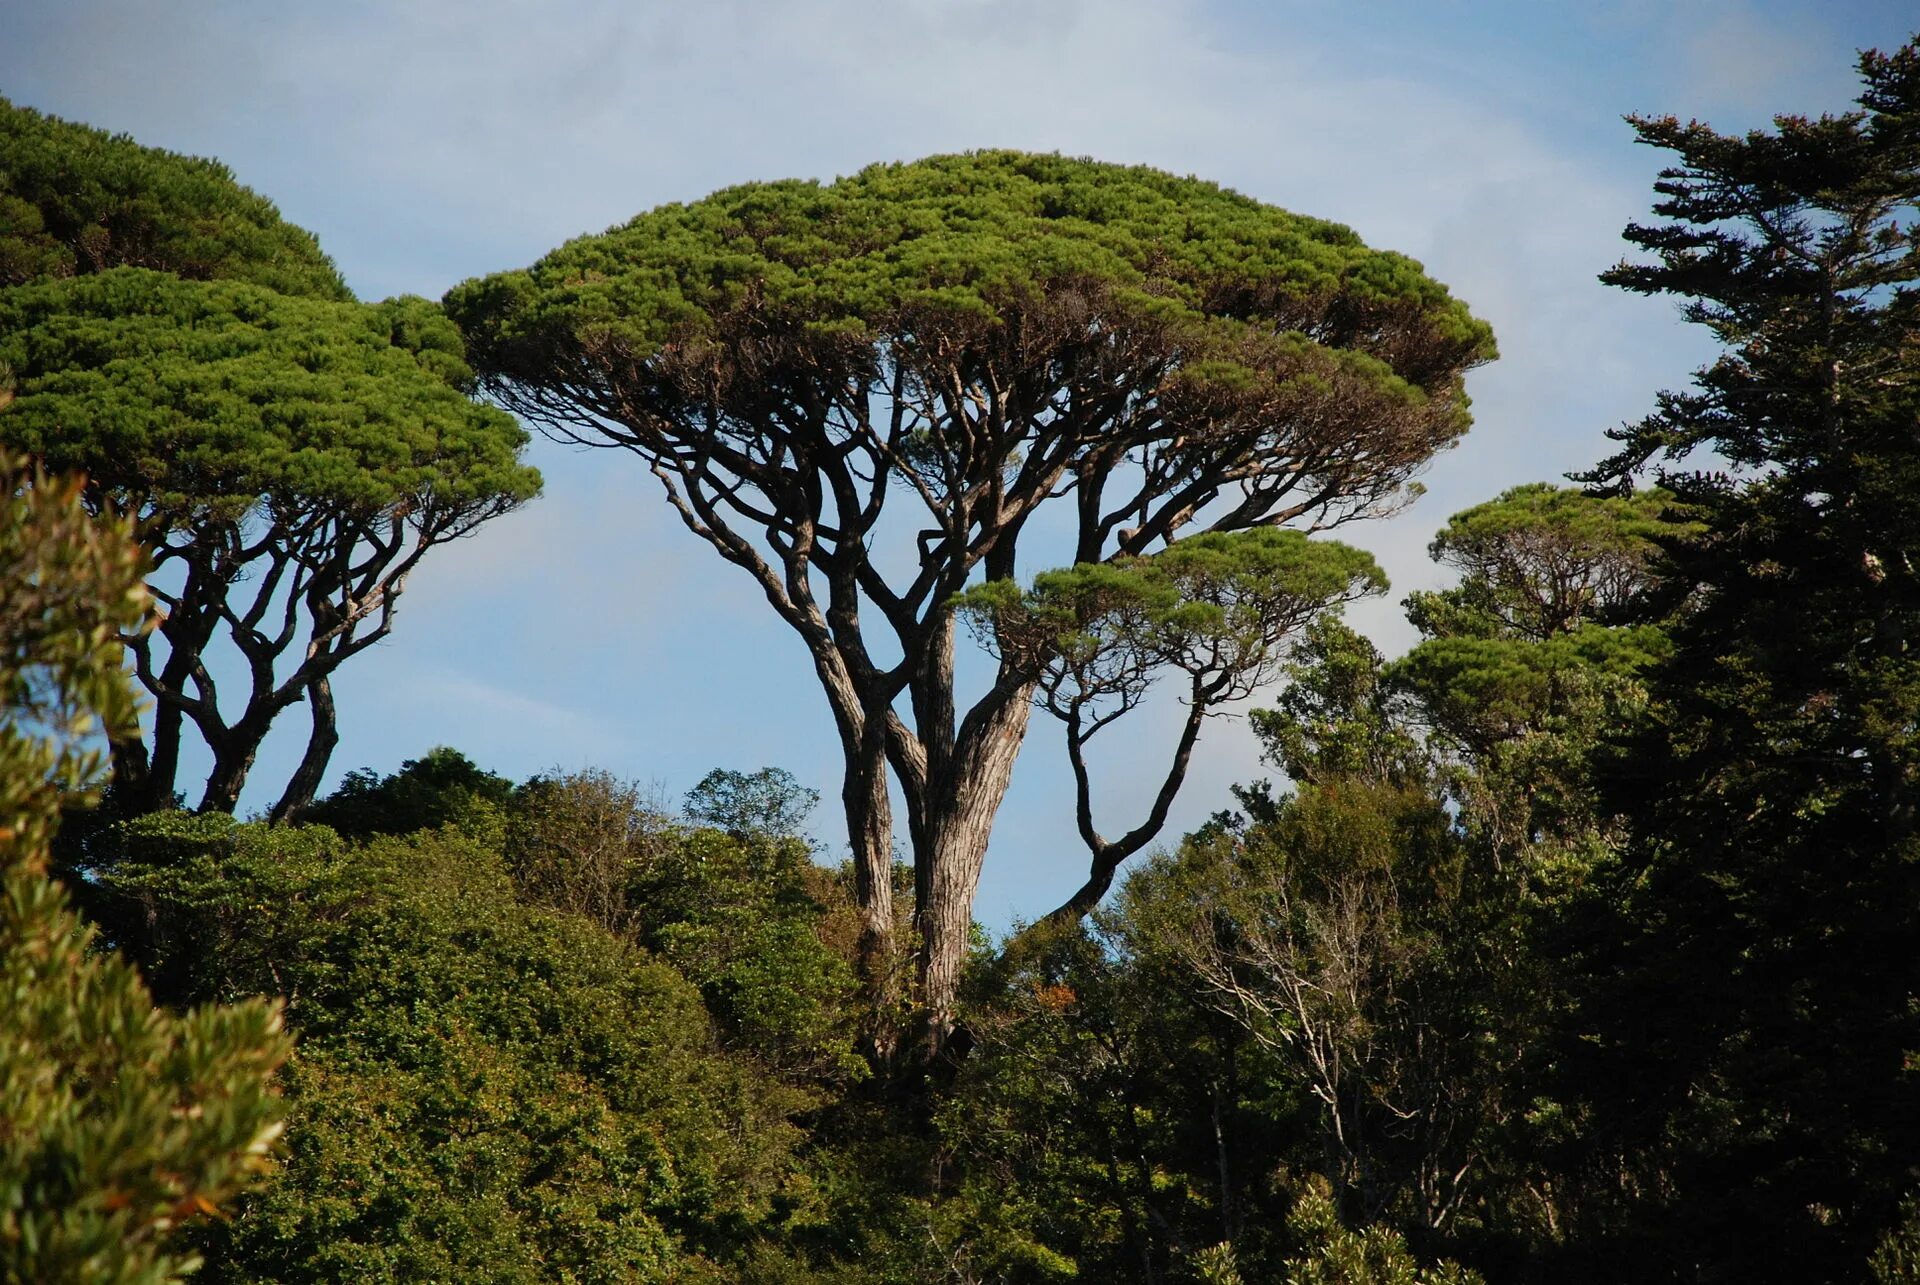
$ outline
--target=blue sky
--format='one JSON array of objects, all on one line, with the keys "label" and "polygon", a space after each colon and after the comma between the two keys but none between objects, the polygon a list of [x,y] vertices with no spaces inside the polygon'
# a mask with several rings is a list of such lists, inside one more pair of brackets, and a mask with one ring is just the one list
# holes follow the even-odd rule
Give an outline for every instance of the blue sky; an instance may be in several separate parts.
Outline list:
[{"label": "blue sky", "polygon": [[[991,145],[1054,150],[1196,174],[1303,213],[1347,222],[1371,243],[1414,255],[1497,329],[1503,357],[1471,378],[1476,428],[1423,478],[1430,494],[1403,516],[1342,531],[1382,559],[1395,593],[1353,615],[1390,653],[1410,637],[1395,605],[1406,591],[1440,582],[1423,546],[1447,515],[1519,482],[1559,476],[1602,455],[1604,429],[1646,413],[1656,389],[1681,385],[1710,350],[1675,319],[1673,305],[1610,292],[1593,278],[1623,254],[1619,229],[1646,212],[1659,155],[1634,145],[1624,112],[1693,116],[1729,130],[1850,105],[1854,50],[1899,45],[1920,23],[1912,0],[1627,0],[1471,4],[1458,0],[708,0],[694,5],[627,0],[346,0],[299,6],[244,0],[9,0],[0,50],[0,95],[177,150],[216,156],[320,238],[361,297],[440,293],[468,276],[527,264],[561,241],[739,180],[847,174],[867,163]],[[676,798],[712,767],[783,766],[833,800],[838,751],[806,657],[743,577],[678,528],[635,460],[535,443],[530,455],[549,479],[543,499],[423,563],[406,596],[394,638],[338,675],[342,738],[333,775],[360,765],[386,770],[443,742],[506,775],[599,766]],[[994,927],[1056,905],[1084,873],[1057,734],[1037,719],[990,853],[976,913]],[[1099,764],[1109,832],[1132,825],[1125,806],[1156,782],[1174,709],[1158,708]],[[1168,836],[1228,803],[1227,784],[1264,774],[1242,725],[1212,726]],[[287,775],[305,733],[296,726],[268,744],[249,803],[264,807]],[[821,807],[813,828],[830,847],[841,836],[832,806]]]}]

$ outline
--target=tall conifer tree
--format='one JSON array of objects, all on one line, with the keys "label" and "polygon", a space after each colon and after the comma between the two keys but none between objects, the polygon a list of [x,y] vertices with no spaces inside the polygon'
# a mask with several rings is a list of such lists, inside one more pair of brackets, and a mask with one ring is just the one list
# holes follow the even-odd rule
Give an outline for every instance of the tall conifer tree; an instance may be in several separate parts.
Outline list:
[{"label": "tall conifer tree", "polygon": [[1920,1180],[1920,1103],[1909,1068],[1920,1042],[1920,849],[1913,830],[1920,771],[1920,329],[1920,47],[1863,56],[1861,110],[1817,119],[1779,116],[1773,129],[1736,137],[1668,118],[1633,120],[1642,140],[1676,156],[1658,183],[1660,223],[1627,230],[1652,261],[1621,264],[1605,279],[1636,292],[1672,295],[1725,346],[1689,391],[1663,394],[1655,415],[1616,434],[1624,449],[1594,475],[1621,484],[1649,470],[1704,522],[1703,532],[1666,541],[1687,598],[1673,633],[1675,653],[1655,676],[1652,730],[1635,745],[1616,796],[1634,824],[1630,858],[1593,945],[1592,986],[1571,1026],[1568,1059],[1602,1149],[1592,1157],[1612,1267],[1641,1279],[1854,1280],[1903,1193]]}]

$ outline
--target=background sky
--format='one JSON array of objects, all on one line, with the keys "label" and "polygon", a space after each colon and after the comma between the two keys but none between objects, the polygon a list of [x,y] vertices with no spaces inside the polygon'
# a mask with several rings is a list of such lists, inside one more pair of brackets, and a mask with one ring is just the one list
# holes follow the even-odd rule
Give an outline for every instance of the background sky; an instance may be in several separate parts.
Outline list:
[{"label": "background sky", "polygon": [[[465,277],[527,265],[564,240],[736,182],[795,176],[830,179],[870,163],[987,146],[1056,151],[1195,174],[1301,213],[1348,223],[1371,244],[1411,254],[1496,328],[1502,359],[1470,376],[1476,427],[1424,477],[1429,494],[1402,516],[1341,531],[1382,560],[1395,592],[1352,616],[1391,655],[1411,641],[1397,604],[1406,591],[1443,582],[1424,545],[1449,514],[1523,481],[1557,478],[1606,454],[1605,429],[1648,412],[1656,389],[1680,386],[1712,351],[1661,302],[1610,291],[1594,279],[1625,252],[1619,230],[1647,212],[1660,155],[1634,144],[1623,113],[1674,114],[1733,131],[1852,105],[1855,51],[1898,46],[1920,25],[1915,0],[1264,0],[403,0],[0,0],[0,96],[179,151],[217,157],[319,238],[363,299],[410,292],[436,298]],[[636,459],[535,441],[529,455],[548,478],[542,499],[425,560],[407,591],[394,637],[337,675],[342,738],[333,769],[390,769],[442,743],[507,776],[599,766],[676,799],[712,767],[783,766],[825,796],[812,827],[831,854],[844,841],[836,808],[838,748],[806,655],[745,578],[677,525]],[[989,854],[976,914],[994,928],[1055,906],[1085,875],[1056,726],[1037,718]],[[1158,780],[1178,709],[1142,710],[1100,763],[1103,829],[1119,833]],[[1203,742],[1168,839],[1230,802],[1227,785],[1266,774],[1242,723],[1215,722]],[[263,754],[247,805],[265,807],[288,776],[306,732],[296,710]]]}]

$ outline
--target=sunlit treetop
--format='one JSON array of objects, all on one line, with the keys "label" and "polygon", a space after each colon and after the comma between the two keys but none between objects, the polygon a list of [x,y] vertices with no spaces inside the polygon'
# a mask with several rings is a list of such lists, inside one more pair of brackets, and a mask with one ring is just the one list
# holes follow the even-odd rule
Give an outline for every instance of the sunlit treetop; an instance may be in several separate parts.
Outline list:
[{"label": "sunlit treetop", "polygon": [[237,279],[286,293],[341,300],[352,297],[340,275],[309,232],[283,220],[274,204],[235,181],[230,169],[215,161],[176,154],[0,100],[0,286],[93,273],[119,266],[147,267],[194,279]]},{"label": "sunlit treetop", "polygon": [[569,242],[529,269],[470,282],[449,295],[449,305],[475,344],[475,364],[515,377],[541,379],[556,345],[617,352],[637,361],[731,335],[747,313],[768,330],[804,329],[831,350],[834,337],[868,343],[882,335],[930,346],[966,340],[984,326],[1026,327],[1036,347],[1048,341],[1047,329],[1084,320],[1090,310],[1156,319],[1183,332],[1188,375],[1228,388],[1258,376],[1273,343],[1313,342],[1381,380],[1449,394],[1460,367],[1493,356],[1491,332],[1408,257],[1369,249],[1345,226],[1292,214],[1197,179],[1061,156],[991,150],[871,167],[830,184],[796,180],[737,186],[692,203],[661,206],[607,232]]},{"label": "sunlit treetop", "polygon": [[1546,640],[1571,631],[1588,622],[1619,623],[1658,580],[1654,564],[1661,541],[1683,539],[1697,530],[1667,492],[1655,489],[1624,496],[1603,497],[1545,483],[1532,483],[1509,489],[1496,498],[1453,515],[1428,547],[1432,558],[1462,574],[1455,589],[1416,593],[1408,599],[1409,619],[1429,638],[1458,636]]},{"label": "sunlit treetop", "polygon": [[228,504],[242,512],[270,493],[284,506],[295,495],[354,510],[373,511],[414,496],[457,505],[496,495],[523,501],[538,488],[538,476],[517,460],[526,435],[504,412],[471,401],[459,336],[434,303],[407,297],[374,305],[292,297],[238,282],[197,282],[139,269],[124,269],[0,290],[0,357],[16,381],[12,405],[0,414],[0,440],[47,459],[53,467],[83,469],[109,489],[135,493],[156,512],[180,517]]}]

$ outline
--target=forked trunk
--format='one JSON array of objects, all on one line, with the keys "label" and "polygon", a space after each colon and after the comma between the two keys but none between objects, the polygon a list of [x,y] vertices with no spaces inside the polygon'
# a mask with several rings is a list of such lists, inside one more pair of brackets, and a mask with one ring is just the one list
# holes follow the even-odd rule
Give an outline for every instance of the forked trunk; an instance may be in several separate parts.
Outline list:
[{"label": "forked trunk", "polygon": [[248,776],[271,723],[272,711],[257,703],[240,719],[224,731],[202,730],[214,753],[214,762],[197,811],[235,813]]}]

